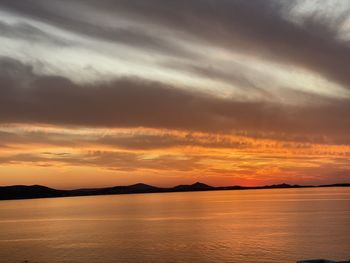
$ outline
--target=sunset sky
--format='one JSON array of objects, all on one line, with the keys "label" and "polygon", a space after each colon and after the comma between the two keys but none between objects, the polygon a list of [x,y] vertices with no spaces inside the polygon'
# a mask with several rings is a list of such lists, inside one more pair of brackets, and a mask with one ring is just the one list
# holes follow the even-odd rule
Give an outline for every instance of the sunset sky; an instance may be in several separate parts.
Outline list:
[{"label": "sunset sky", "polygon": [[59,188],[95,187],[132,184],[142,182],[159,186],[169,186],[199,181],[214,185],[261,185],[278,183],[307,184],[350,183],[350,1],[337,0],[99,0],[0,0],[0,185],[27,184],[39,184]]}]

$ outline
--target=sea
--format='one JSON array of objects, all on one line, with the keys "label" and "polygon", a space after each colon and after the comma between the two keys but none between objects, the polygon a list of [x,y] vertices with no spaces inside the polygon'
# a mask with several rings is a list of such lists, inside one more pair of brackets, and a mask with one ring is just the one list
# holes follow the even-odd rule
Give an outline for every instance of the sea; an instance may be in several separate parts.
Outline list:
[{"label": "sea", "polygon": [[350,188],[333,187],[328,188],[279,189],[169,193],[116,195],[40,199],[0,201],[0,263],[135,263],[151,263],[184,262],[189,263],[224,262],[251,263],[294,263],[298,260],[307,259],[326,258],[336,260],[350,259]]}]

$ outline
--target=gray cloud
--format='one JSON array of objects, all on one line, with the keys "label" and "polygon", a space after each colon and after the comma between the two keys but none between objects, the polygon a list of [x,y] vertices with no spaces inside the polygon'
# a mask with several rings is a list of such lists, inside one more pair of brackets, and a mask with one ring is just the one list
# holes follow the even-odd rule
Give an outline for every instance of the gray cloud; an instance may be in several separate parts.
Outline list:
[{"label": "gray cloud", "polygon": [[39,43],[37,42],[44,43],[53,44],[61,46],[68,46],[72,44],[68,41],[55,36],[43,31],[38,28],[26,23],[17,23],[11,24],[4,22],[0,21],[0,33],[1,37],[5,37],[9,38],[20,39],[34,43]]},{"label": "gray cloud", "polygon": [[[124,26],[115,21],[111,25],[103,24],[98,24],[87,19],[83,19],[78,10],[76,16],[72,16],[70,12],[65,12],[54,8],[50,8],[47,4],[40,1],[29,0],[25,2],[15,1],[5,1],[0,3],[5,8],[26,16],[68,31],[93,38],[126,45],[133,47],[144,49],[151,53],[153,52],[168,56],[180,56],[193,59],[198,57],[193,50],[191,51],[171,40],[163,37],[160,34],[152,33],[152,30],[147,30],[133,26]],[[20,28],[20,31],[28,31],[28,26],[25,28]],[[28,36],[29,41],[34,36]],[[34,31],[33,27],[31,30]]]},{"label": "gray cloud", "polygon": [[[37,0],[5,0],[0,2],[0,6],[6,10],[42,21],[73,32],[108,41],[117,42],[154,52],[160,52],[169,56],[196,59],[200,59],[195,49],[189,50],[182,47],[182,43],[194,43],[220,47],[230,51],[243,53],[280,63],[297,65],[322,75],[326,78],[341,84],[346,88],[350,87],[350,47],[349,43],[339,38],[338,33],[348,17],[350,8],[346,9],[336,17],[329,18],[326,14],[312,13],[300,19],[299,24],[291,21],[288,16],[299,1],[255,0],[248,1],[242,0],[197,0],[193,1],[181,0],[177,1],[161,0],[140,1],[136,0],[100,1],[90,0],[60,1],[52,0],[49,5],[47,1]],[[117,20],[113,20],[113,16],[131,21],[141,27],[120,26]],[[86,14],[96,17],[102,17],[107,14],[110,21],[97,23],[86,18]],[[218,78],[222,78],[227,80],[228,76],[216,71]]]},{"label": "gray cloud", "polygon": [[185,73],[191,73],[200,77],[200,78],[204,78],[217,80],[229,84],[234,85],[243,89],[247,92],[255,93],[264,97],[272,97],[272,93],[267,90],[262,83],[263,76],[257,72],[244,66],[237,63],[231,63],[231,67],[223,69],[216,66],[210,64],[206,65],[202,63],[194,63],[175,61],[171,61],[169,60],[160,64],[163,66],[175,69],[181,71]]},{"label": "gray cloud", "polygon": [[174,34],[179,36],[179,41],[186,41],[190,39],[198,39],[201,43],[223,47],[232,51],[245,53],[282,63],[298,65],[321,74],[341,84],[348,89],[350,82],[349,72],[350,64],[350,46],[348,42],[340,40],[337,34],[345,21],[349,17],[350,7],[337,17],[330,19],[325,15],[313,13],[303,19],[299,25],[286,18],[298,1],[254,0],[250,1],[240,0],[221,0],[217,1],[207,0],[188,1],[184,0],[176,1],[153,0],[149,1],[127,0],[110,1],[106,0],[102,2],[90,1],[77,1],[85,4],[89,3],[95,8],[104,12],[114,12],[131,18],[137,21],[151,23],[155,27],[165,27],[173,30]]},{"label": "gray cloud", "polygon": [[348,116],[350,109],[349,100],[336,100],[330,99],[322,103],[306,106],[288,106],[283,104],[256,102],[237,101],[233,99],[226,99],[188,91],[164,84],[135,78],[123,78],[107,83],[98,83],[87,85],[76,84],[66,78],[54,76],[42,76],[35,74],[30,66],[26,66],[15,60],[2,58],[0,62],[0,123],[37,123],[61,125],[100,127],[143,127],[214,132],[245,132],[249,134],[269,133],[271,137],[285,134],[297,137],[301,135],[305,137],[312,136],[326,138],[326,141],[334,143],[349,143],[350,123]]}]

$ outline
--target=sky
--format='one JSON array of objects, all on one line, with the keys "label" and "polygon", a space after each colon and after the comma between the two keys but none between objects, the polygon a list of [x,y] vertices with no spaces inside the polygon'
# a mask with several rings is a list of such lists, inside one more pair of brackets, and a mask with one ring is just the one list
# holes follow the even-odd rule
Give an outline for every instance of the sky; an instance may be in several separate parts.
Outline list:
[{"label": "sky", "polygon": [[281,183],[302,184],[322,184],[350,182],[350,1],[344,0],[86,0],[0,0],[0,185],[39,184],[64,189],[132,184],[142,182],[159,186],[169,186],[199,181],[214,185],[245,185],[249,186]]}]

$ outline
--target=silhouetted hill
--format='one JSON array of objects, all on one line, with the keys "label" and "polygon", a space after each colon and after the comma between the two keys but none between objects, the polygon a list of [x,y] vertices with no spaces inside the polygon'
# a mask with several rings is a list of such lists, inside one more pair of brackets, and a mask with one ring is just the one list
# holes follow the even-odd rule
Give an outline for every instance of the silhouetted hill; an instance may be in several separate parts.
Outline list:
[{"label": "silhouetted hill", "polygon": [[142,191],[151,192],[160,190],[160,188],[145,184],[141,183],[137,183],[139,184],[136,184],[128,186],[128,188],[130,191],[134,191],[137,192]]},{"label": "silhouetted hill", "polygon": [[156,187],[141,183],[136,184],[127,186],[119,186],[113,187],[108,189],[108,192],[112,194],[118,194],[137,193],[148,193],[157,192],[161,190],[161,188]]},{"label": "silhouetted hill", "polygon": [[263,186],[252,187],[236,186],[213,187],[203,183],[198,182],[191,185],[180,185],[170,188],[162,188],[140,183],[127,186],[119,186],[103,188],[80,189],[72,190],[59,190],[39,185],[25,186],[23,185],[7,186],[0,187],[0,200],[19,199],[44,198],[53,197],[68,197],[77,196],[100,195],[127,194],[146,193],[182,192],[195,191],[233,190],[272,189],[304,188],[309,187],[350,187],[350,184],[343,183],[343,184],[324,185],[316,186],[308,186],[296,185],[282,184]]},{"label": "silhouetted hill", "polygon": [[70,196],[91,195],[121,194],[140,193],[144,193],[161,192],[162,188],[160,188],[141,183],[136,184],[127,186],[119,186],[104,188],[83,189],[79,189],[70,191]]},{"label": "silhouetted hill", "polygon": [[173,188],[172,187],[173,191],[204,191],[213,190],[216,188],[211,186],[210,186],[203,183],[197,182],[191,185],[179,185]]},{"label": "silhouetted hill", "polygon": [[0,187],[0,200],[7,199],[18,199],[37,198],[52,197],[65,196],[66,191],[62,190],[58,190],[43,186],[37,185],[28,186],[20,185],[17,185],[13,186],[8,186]]},{"label": "silhouetted hill", "polygon": [[267,188],[271,189],[276,188],[294,188],[307,187],[311,187],[309,186],[293,185],[282,183],[284,184],[277,184],[273,185],[263,186],[263,188]]}]

